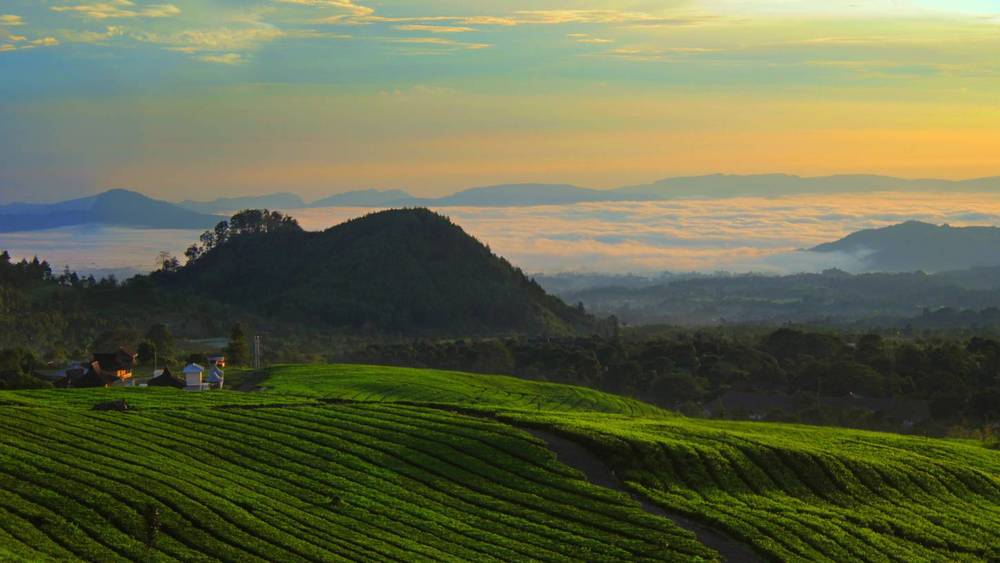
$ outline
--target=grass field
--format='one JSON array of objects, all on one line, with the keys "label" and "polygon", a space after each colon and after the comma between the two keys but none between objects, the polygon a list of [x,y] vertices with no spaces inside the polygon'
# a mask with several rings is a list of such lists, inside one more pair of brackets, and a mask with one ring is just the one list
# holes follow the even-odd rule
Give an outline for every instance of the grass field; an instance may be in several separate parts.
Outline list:
[{"label": "grass field", "polygon": [[[586,389],[491,376],[364,366],[281,366],[273,369],[262,392],[187,393],[163,389],[132,389],[1,392],[0,401],[0,560],[222,560],[226,561],[437,560],[712,560],[720,557],[667,519],[649,514],[627,495],[586,483],[579,472],[558,462],[544,444],[517,426],[548,428],[598,451],[625,484],[667,510],[701,520],[753,546],[763,558],[800,561],[991,561],[1000,557],[1000,453],[972,442],[926,439],[826,428],[686,419],[639,402]],[[125,398],[137,409],[127,413],[90,411],[91,404],[112,398]],[[494,418],[466,416],[450,410],[479,411]]]}]

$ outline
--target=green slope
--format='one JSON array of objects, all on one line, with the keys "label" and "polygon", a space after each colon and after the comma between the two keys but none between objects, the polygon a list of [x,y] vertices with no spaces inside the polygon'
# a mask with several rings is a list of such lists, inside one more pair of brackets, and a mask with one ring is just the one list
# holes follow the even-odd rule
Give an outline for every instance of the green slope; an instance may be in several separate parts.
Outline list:
[{"label": "green slope", "polygon": [[[0,559],[163,560],[209,558],[229,561],[374,559],[385,560],[712,560],[719,556],[665,518],[650,515],[628,496],[587,483],[578,472],[558,462],[544,444],[518,427],[550,428],[600,454],[625,484],[669,511],[698,519],[749,544],[768,559],[798,561],[988,561],[1000,558],[1000,452],[967,441],[937,440],[805,426],[691,420],[639,402],[586,389],[493,376],[366,366],[281,366],[273,369],[261,393],[189,393],[159,389],[0,392]],[[122,396],[138,409],[128,413],[97,413],[89,405]],[[152,547],[147,547],[147,510],[157,506],[163,528]],[[480,410],[487,418],[452,413]]]},{"label": "green slope", "polygon": [[629,487],[670,511],[695,517],[753,545],[760,552],[779,560],[870,560],[874,561],[995,560],[1000,556],[1000,453],[975,442],[921,438],[823,427],[697,420],[676,416],[636,401],[589,390],[499,377],[420,370],[347,366],[277,368],[270,380],[276,392],[310,389],[325,396],[367,401],[376,400],[444,403],[499,412],[501,419],[521,425],[550,428],[587,445],[608,461]]},{"label": "green slope", "polygon": [[[0,393],[0,536],[0,560],[168,561],[206,558],[227,561],[443,560],[519,560],[586,561],[716,559],[714,553],[667,520],[650,515],[628,496],[588,484],[577,472],[560,464],[538,439],[498,422],[399,404],[325,404],[283,393],[190,393],[159,389],[101,390]],[[89,405],[111,398],[125,398],[137,409],[128,413],[91,411]],[[157,507],[162,529],[150,547],[147,541],[149,507]]]},{"label": "green slope", "polygon": [[507,376],[473,374],[440,370],[354,365],[316,365],[300,366],[290,365],[272,368],[266,384],[270,395],[289,395],[300,401],[303,397],[316,397],[364,402],[408,402],[447,405],[482,410],[576,411],[601,412],[636,415],[669,415],[667,411],[640,401],[583,387],[526,380]]}]

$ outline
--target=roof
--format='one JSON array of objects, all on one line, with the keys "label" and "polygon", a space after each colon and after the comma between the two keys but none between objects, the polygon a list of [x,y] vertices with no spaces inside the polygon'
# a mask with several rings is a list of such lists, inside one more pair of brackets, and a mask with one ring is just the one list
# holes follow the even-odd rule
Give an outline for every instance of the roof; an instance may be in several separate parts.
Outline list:
[{"label": "roof", "polygon": [[204,372],[205,368],[200,365],[195,363],[192,363],[183,368],[183,373],[187,374],[190,373],[195,373]]},{"label": "roof", "polygon": [[184,382],[174,377],[168,368],[165,368],[160,375],[159,375],[146,383],[150,386],[154,386],[171,387],[182,388],[186,385]]},{"label": "roof", "polygon": [[102,369],[100,364],[95,360],[84,373],[82,370],[73,370],[73,375],[67,374],[67,377],[60,381],[58,386],[63,387],[79,388],[92,387],[103,387],[112,384],[120,380],[114,372]]}]

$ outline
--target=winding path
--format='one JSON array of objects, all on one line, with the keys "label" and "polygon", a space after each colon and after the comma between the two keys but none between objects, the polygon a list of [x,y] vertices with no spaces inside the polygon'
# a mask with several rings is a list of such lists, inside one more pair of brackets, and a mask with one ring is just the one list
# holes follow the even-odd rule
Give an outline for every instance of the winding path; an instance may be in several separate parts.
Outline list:
[{"label": "winding path", "polygon": [[556,433],[534,428],[520,427],[543,441],[562,463],[581,471],[592,484],[616,490],[628,494],[640,503],[646,511],[667,518],[680,527],[692,531],[701,543],[719,552],[728,563],[754,563],[764,561],[750,546],[731,537],[692,519],[667,511],[638,494],[625,488],[615,476],[609,467],[597,456],[578,443]]}]

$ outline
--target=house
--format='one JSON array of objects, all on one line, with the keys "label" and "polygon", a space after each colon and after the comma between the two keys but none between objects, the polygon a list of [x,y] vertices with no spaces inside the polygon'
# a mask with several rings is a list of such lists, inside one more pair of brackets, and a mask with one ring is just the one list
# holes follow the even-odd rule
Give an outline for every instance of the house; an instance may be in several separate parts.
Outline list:
[{"label": "house", "polygon": [[209,374],[205,377],[205,381],[211,389],[222,389],[224,382],[224,371],[217,366],[213,366]]},{"label": "house", "polygon": [[226,365],[226,359],[224,355],[216,355],[207,357],[209,365],[217,367],[221,369],[225,369]]},{"label": "house", "polygon": [[120,377],[121,371],[117,370],[111,371],[103,369],[102,364],[97,361],[92,361],[86,370],[79,368],[68,370],[66,377],[56,383],[56,387],[77,388],[102,387],[108,387],[126,385],[131,384],[131,372],[128,372],[125,378]]},{"label": "house", "polygon": [[98,363],[102,372],[113,375],[122,381],[131,380],[133,375],[133,370],[137,363],[137,355],[133,352],[129,351],[124,348],[120,348],[112,353],[94,353],[92,363]]},{"label": "house", "polygon": [[185,378],[185,385],[184,389],[188,391],[201,391],[209,389],[209,384],[204,381],[204,374],[205,368],[199,365],[200,364],[191,363],[182,370]]},{"label": "house", "polygon": [[155,377],[147,382],[147,386],[162,387],[185,388],[185,382],[173,376],[168,367],[158,373],[154,373]]}]

